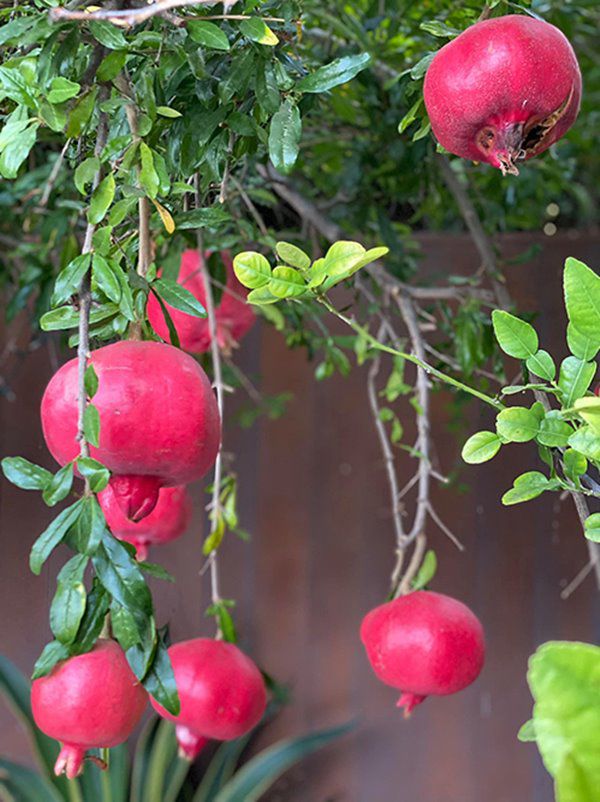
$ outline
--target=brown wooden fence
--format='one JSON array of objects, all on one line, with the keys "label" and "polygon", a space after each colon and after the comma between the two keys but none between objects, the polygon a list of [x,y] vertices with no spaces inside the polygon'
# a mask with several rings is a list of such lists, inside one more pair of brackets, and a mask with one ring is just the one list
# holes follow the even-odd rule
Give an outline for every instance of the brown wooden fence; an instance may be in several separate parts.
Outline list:
[{"label": "brown wooden fence", "polygon": [[[370,673],[357,635],[361,616],[384,598],[394,550],[386,483],[369,413],[362,373],[317,383],[302,352],[289,353],[276,331],[262,325],[250,335],[240,355],[245,370],[256,376],[264,393],[293,392],[294,399],[281,421],[261,421],[250,431],[228,426],[225,447],[237,454],[243,524],[254,536],[248,545],[231,537],[224,547],[222,566],[224,592],[238,599],[237,617],[244,643],[270,672],[293,687],[293,703],[262,737],[264,743],[278,737],[356,719],[354,734],[290,773],[268,798],[274,802],[548,802],[553,794],[534,745],[518,743],[515,732],[530,715],[531,701],[525,679],[527,657],[547,639],[598,640],[599,610],[591,578],[567,601],[561,601],[559,591],[587,560],[585,545],[569,501],[562,504],[550,497],[515,508],[503,508],[498,499],[518,472],[534,467],[535,455],[529,446],[511,446],[493,463],[477,469],[462,467],[460,478],[469,491],[435,490],[434,503],[439,514],[467,545],[461,555],[440,531],[429,531],[441,565],[433,588],[461,597],[481,616],[487,632],[488,660],[481,678],[472,688],[453,698],[427,701],[407,723],[395,708],[395,691],[379,684]],[[27,556],[32,541],[49,520],[49,512],[36,497],[1,483],[0,492],[2,650],[26,672],[49,636],[46,614],[63,554],[56,553],[39,579],[28,573]],[[563,234],[539,239],[543,249],[532,263],[508,268],[510,288],[522,310],[540,312],[537,326],[545,346],[561,356],[565,350],[560,278],[563,259],[571,254],[593,265],[598,262],[599,237]],[[177,578],[177,585],[155,585],[160,621],[170,620],[174,639],[211,631],[203,615],[208,581],[200,577],[200,513],[186,537],[155,554]],[[46,349],[30,354],[13,380],[16,401],[0,400],[1,455],[16,454],[52,466],[41,439],[38,411],[40,397],[52,370]],[[466,237],[426,237],[423,270],[434,276],[477,269],[477,258]],[[460,439],[448,429],[450,398],[444,393],[434,394],[434,433],[440,468],[448,473],[457,465]],[[0,706],[0,754],[30,762],[26,741],[6,709]],[[514,235],[501,241],[507,257],[526,250],[534,237]],[[490,424],[490,413],[471,404],[465,432]],[[197,511],[205,501],[200,488],[194,489]]]}]

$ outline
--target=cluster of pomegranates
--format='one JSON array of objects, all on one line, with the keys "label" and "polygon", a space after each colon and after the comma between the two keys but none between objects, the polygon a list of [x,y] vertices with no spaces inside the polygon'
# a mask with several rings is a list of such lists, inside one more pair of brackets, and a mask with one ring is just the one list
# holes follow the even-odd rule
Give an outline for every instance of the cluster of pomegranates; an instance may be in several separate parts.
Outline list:
[{"label": "cluster of pomegranates", "polygon": [[[221,435],[217,403],[207,375],[192,356],[163,342],[122,341],[96,349],[89,357],[99,381],[93,402],[100,416],[100,442],[89,453],[111,471],[109,485],[97,496],[112,534],[135,545],[138,559],[145,559],[149,545],[167,542],[184,533],[192,508],[185,485],[204,476],[216,461]],[[128,739],[145,709],[149,697],[130,668],[122,648],[112,639],[99,639],[92,651],[60,662],[49,675],[33,681],[31,698],[33,715],[40,729],[63,744],[54,770],[72,778],[81,772],[87,749],[112,747]],[[200,638],[173,645],[169,650],[180,700],[180,715],[172,716],[151,700],[158,713],[175,722],[182,754],[192,760],[208,739],[230,740],[247,732],[260,721],[266,706],[266,690],[260,671],[250,659],[233,644]],[[50,452],[62,466],[78,458],[80,449],[77,437],[78,362],[74,359],[64,365],[52,378],[44,394],[41,407],[43,433]],[[255,316],[244,301],[246,291],[236,281],[228,254],[223,254],[228,279],[216,312],[218,345],[229,348],[250,329]],[[183,347],[196,354],[211,348],[207,321],[170,309]],[[203,303],[205,295],[199,252],[188,251],[183,255],[180,282]],[[151,306],[149,315],[160,335],[165,333],[161,309]]]}]

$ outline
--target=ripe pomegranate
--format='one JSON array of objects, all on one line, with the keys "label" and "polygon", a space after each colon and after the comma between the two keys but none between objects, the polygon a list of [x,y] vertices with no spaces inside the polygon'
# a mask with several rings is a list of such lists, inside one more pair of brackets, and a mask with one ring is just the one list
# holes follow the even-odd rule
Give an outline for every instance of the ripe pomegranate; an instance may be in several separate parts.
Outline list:
[{"label": "ripe pomegranate", "polygon": [[[234,273],[232,260],[227,252],[221,252],[220,256],[226,268],[226,284],[215,312],[218,345],[223,351],[227,352],[238,343],[254,324],[256,317],[250,306],[245,301],[248,291],[237,279]],[[194,317],[167,305],[169,313],[179,336],[181,347],[192,353],[203,353],[210,350],[211,342],[208,320]],[[193,294],[206,307],[206,296],[203,276],[201,272],[201,260],[209,257],[207,252],[203,258],[197,250],[186,250],[182,256],[178,282]],[[147,312],[150,323],[159,336],[168,341],[169,333],[163,312],[157,299],[152,294],[148,301]]]},{"label": "ripe pomegranate", "polygon": [[61,749],[54,768],[57,777],[64,772],[70,780],[82,772],[86,749],[113,747],[127,740],[139,722],[147,702],[147,694],[132,672],[121,647],[113,640],[99,639],[93,649],[88,653],[70,658],[58,664],[49,675],[35,680],[32,685],[31,698],[33,717],[40,730],[61,742]]},{"label": "ripe pomegranate", "polygon": [[176,539],[184,533],[191,519],[192,505],[185,486],[165,487],[160,489],[156,506],[151,513],[138,522],[132,521],[125,516],[115,496],[110,484],[97,496],[108,525],[113,535],[118,538],[134,545],[137,551],[137,560],[147,560],[149,546],[168,542]]},{"label": "ripe pomegranate", "polygon": [[[123,341],[99,348],[89,357],[99,378],[99,388],[92,401],[100,413],[100,448],[90,447],[90,453],[112,471],[110,486],[125,516],[137,522],[152,512],[157,502],[160,487],[185,484],[202,477],[215,462],[220,440],[220,423],[216,401],[206,374],[193,358],[176,348],[156,342]],[[63,465],[78,456],[77,429],[78,360],[73,359],[61,367],[48,384],[42,400],[41,413],[44,436],[49,449],[56,460]]]},{"label": "ripe pomegranate", "polygon": [[460,602],[448,596],[428,591],[416,591],[388,602],[370,611],[363,620],[360,634],[373,670],[381,681],[403,691],[397,705],[405,708],[406,716],[429,695],[445,695],[455,693],[465,688],[478,677],[484,662],[484,633],[480,622],[470,609]]},{"label": "ripe pomegranate", "polygon": [[565,134],[577,118],[581,96],[581,76],[575,53],[563,33],[549,23],[523,15],[509,15],[476,23],[438,51],[425,75],[424,98],[434,134],[442,146],[455,155],[476,161],[485,161],[507,173],[518,174],[515,161],[533,157],[544,151]]},{"label": "ripe pomegranate", "polygon": [[194,759],[209,739],[230,740],[240,737],[258,724],[266,708],[266,692],[262,675],[254,662],[233,644],[206,638],[199,638],[181,642],[170,647],[169,651],[181,704],[179,716],[172,716],[151,697],[151,704],[160,715],[176,724],[176,733],[181,755],[190,760]]}]

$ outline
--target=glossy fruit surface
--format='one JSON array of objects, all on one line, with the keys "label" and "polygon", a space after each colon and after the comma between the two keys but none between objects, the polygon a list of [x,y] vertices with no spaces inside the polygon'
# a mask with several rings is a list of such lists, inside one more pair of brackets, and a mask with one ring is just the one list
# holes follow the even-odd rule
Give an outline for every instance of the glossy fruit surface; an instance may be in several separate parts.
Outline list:
[{"label": "glossy fruit surface", "polygon": [[81,772],[86,750],[94,748],[111,748],[127,740],[140,720],[148,699],[147,694],[134,675],[120,646],[112,640],[99,639],[91,652],[70,658],[57,664],[49,675],[35,680],[32,684],[31,697],[32,712],[37,726],[47,735],[60,741],[62,747],[55,766],[55,774],[64,773],[71,779]]},{"label": "glossy fruit surface", "polygon": [[147,559],[149,546],[167,543],[183,535],[190,521],[192,510],[192,503],[185,486],[165,487],[160,489],[157,503],[151,513],[138,522],[132,521],[126,517],[117,501],[110,485],[98,495],[98,500],[103,511],[109,528],[115,537],[130,543],[136,547],[138,560]]},{"label": "glossy fruit surface", "polygon": [[235,645],[223,641],[204,638],[199,638],[174,644],[168,650],[172,663],[181,704],[179,716],[172,716],[151,698],[152,705],[161,716],[175,723],[177,736],[181,752],[189,759],[194,759],[208,739],[231,740],[239,737],[253,729],[260,721],[266,709],[266,692],[263,678],[256,664]]},{"label": "glossy fruit surface", "polygon": [[574,122],[579,111],[582,84],[580,71],[574,51],[564,34],[549,23],[524,15],[509,15],[476,23],[439,50],[427,71],[424,87],[425,103],[434,134],[442,146],[452,153],[474,161],[485,161],[507,173],[518,174],[517,161],[538,155],[564,135]]},{"label": "glossy fruit surface", "polygon": [[[110,484],[124,515],[135,522],[152,512],[157,502],[160,488],[190,483],[203,476],[215,462],[220,440],[220,424],[216,400],[207,376],[194,359],[180,350],[157,342],[123,341],[100,348],[92,353],[91,360],[99,380],[98,390],[92,401],[100,415],[100,448],[90,447],[90,454],[104,464],[112,473]],[[47,446],[61,466],[78,456],[77,429],[77,360],[73,359],[61,367],[48,384],[41,405],[42,426]]]},{"label": "glossy fruit surface", "polygon": [[373,670],[381,681],[403,691],[397,706],[403,706],[408,714],[429,695],[445,695],[455,693],[467,687],[477,678],[483,666],[485,653],[484,636],[482,625],[472,611],[461,602],[445,595],[427,591],[416,591],[386,603],[370,611],[363,620],[360,634]]},{"label": "glossy fruit surface", "polygon": [[[245,301],[248,291],[237,279],[234,273],[232,260],[227,252],[221,252],[220,256],[225,267],[226,281],[215,311],[218,344],[222,350],[229,351],[238,344],[256,321],[256,317],[251,307]],[[195,317],[167,305],[168,310],[179,336],[181,347],[191,353],[203,353],[210,350],[211,341],[208,320]],[[190,291],[206,308],[206,296],[203,276],[201,272],[201,258],[208,259],[208,253],[202,257],[197,250],[188,250],[183,253],[177,282]],[[169,332],[160,304],[154,296],[150,295],[147,309],[148,317],[153,328],[160,337],[169,343]]]}]

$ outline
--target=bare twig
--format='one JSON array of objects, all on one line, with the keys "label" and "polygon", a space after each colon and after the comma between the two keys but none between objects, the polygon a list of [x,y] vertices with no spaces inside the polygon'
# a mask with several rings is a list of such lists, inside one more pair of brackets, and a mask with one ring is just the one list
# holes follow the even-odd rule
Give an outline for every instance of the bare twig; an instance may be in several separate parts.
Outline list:
[{"label": "bare twig", "polygon": [[47,205],[51,194],[60,172],[66,153],[72,139],[67,139],[64,146],[57,158],[50,173],[42,194],[39,205],[43,208]]},{"label": "bare twig", "polygon": [[121,27],[131,27],[139,24],[153,17],[166,14],[173,9],[215,4],[215,0],[156,0],[156,2],[137,8],[121,9],[72,10],[62,7],[52,8],[49,13],[50,19],[57,22],[74,21],[105,21]]},{"label": "bare twig", "polygon": [[232,174],[230,179],[236,188],[242,200],[250,212],[263,236],[268,236],[268,230],[261,215],[240,182]]},{"label": "bare twig", "polygon": [[[221,357],[217,336],[217,322],[210,274],[207,263],[203,256],[203,243],[201,231],[199,229],[197,246],[200,256],[200,261],[205,293],[205,300],[211,344],[211,355],[214,380],[213,384],[216,394],[219,417],[223,422],[224,404],[224,390]],[[214,468],[212,500],[210,504],[211,534],[221,523],[222,512],[220,499],[223,463],[222,444],[220,444]],[[217,551],[215,547],[209,554],[208,561],[210,567],[211,589],[211,596],[213,605],[219,605],[221,601],[219,582],[219,572]],[[196,208],[201,208],[199,185],[199,177],[197,173],[194,178]],[[221,626],[217,623],[217,637],[222,638]]]},{"label": "bare twig", "polygon": [[[594,542],[586,538],[589,557],[589,565],[593,568],[595,573],[597,586],[600,590],[600,544]],[[577,493],[572,493],[573,500],[583,529],[586,520],[590,513],[588,505],[585,499]]]}]

